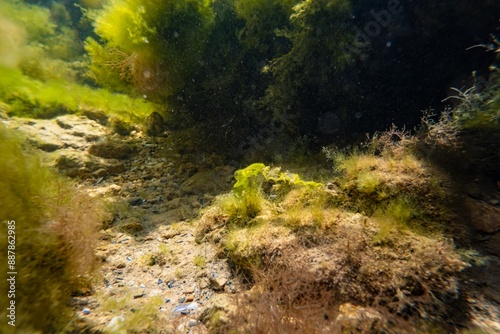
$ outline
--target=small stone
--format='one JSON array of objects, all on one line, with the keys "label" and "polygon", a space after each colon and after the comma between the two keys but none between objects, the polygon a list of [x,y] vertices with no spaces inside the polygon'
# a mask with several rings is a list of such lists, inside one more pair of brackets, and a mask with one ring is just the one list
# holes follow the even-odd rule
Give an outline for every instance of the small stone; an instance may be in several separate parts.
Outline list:
[{"label": "small stone", "polygon": [[116,333],[122,330],[122,325],[124,321],[125,320],[123,316],[114,316],[116,317],[112,318],[105,328],[106,331],[108,331],[112,333]]},{"label": "small stone", "polygon": [[171,300],[169,299],[165,299],[165,303],[170,303]]},{"label": "small stone", "polygon": [[194,296],[192,295],[190,295],[186,297],[184,301],[187,302],[192,302],[194,300]]},{"label": "small stone", "polygon": [[141,205],[145,202],[142,198],[136,197],[131,197],[133,198],[129,198],[128,201],[131,206],[137,206]]},{"label": "small stone", "polygon": [[84,308],[82,311],[83,314],[86,315],[90,314],[91,311],[87,308]]},{"label": "small stone", "polygon": [[138,218],[130,218],[130,219],[123,223],[119,225],[120,230],[124,231],[128,233],[135,233],[140,231],[144,229],[144,227]]},{"label": "small stone", "polygon": [[183,315],[195,313],[198,309],[198,304],[195,302],[189,304],[185,303],[182,303],[175,307],[173,311],[174,314],[183,314]]},{"label": "small stone", "polygon": [[212,278],[213,277],[209,278],[211,288],[216,291],[222,291],[228,280],[226,278],[222,277]]},{"label": "small stone", "polygon": [[140,298],[144,296],[145,294],[144,290],[140,290],[140,291],[135,293],[133,296],[134,299]]},{"label": "small stone", "polygon": [[142,285],[141,283],[140,288],[146,288],[146,287],[143,283]]},{"label": "small stone", "polygon": [[[120,269],[127,267],[125,266],[127,265],[123,262],[120,262],[116,264],[115,267],[115,268]],[[120,272],[121,275],[124,272]],[[114,272],[117,273],[118,275],[118,272]]]},{"label": "small stone", "polygon": [[160,278],[159,277],[157,284],[162,284],[163,282],[164,281]]},{"label": "small stone", "polygon": [[164,135],[165,128],[166,126],[165,121],[160,113],[153,111],[146,119],[146,133],[150,136],[160,136]]},{"label": "small stone", "polygon": [[186,297],[181,297],[179,301],[180,303],[184,303],[186,299]]},{"label": "small stone", "polygon": [[164,293],[160,290],[152,290],[149,295],[151,297],[164,295],[162,294]]},{"label": "small stone", "polygon": [[119,160],[128,158],[135,150],[131,145],[120,143],[122,142],[110,141],[104,141],[102,142],[98,142],[91,145],[88,150],[89,153],[95,156],[108,159],[119,159]]},{"label": "small stone", "polygon": [[194,327],[198,325],[199,323],[199,322],[193,319],[190,319],[187,324],[189,328],[190,327]]},{"label": "small stone", "polygon": [[201,289],[204,289],[209,287],[210,286],[210,282],[207,277],[203,277],[199,279],[198,284]]}]

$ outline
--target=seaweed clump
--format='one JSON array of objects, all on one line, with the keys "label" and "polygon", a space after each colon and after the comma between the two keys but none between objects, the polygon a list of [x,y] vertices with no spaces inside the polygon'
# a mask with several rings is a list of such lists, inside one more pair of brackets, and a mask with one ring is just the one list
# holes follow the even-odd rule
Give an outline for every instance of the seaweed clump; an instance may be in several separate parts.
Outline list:
[{"label": "seaweed clump", "polygon": [[[257,332],[299,328],[306,333],[340,332],[384,332],[409,332],[407,326],[424,330],[435,327],[446,331],[442,316],[449,311],[449,303],[460,299],[458,281],[459,273],[469,265],[463,252],[456,249],[443,225],[453,220],[446,210],[446,198],[449,190],[445,182],[437,182],[432,176],[434,171],[410,151],[412,141],[403,132],[392,130],[371,140],[371,150],[346,153],[329,150],[329,155],[336,163],[335,173],[324,183],[304,181],[297,175],[256,163],[235,173],[236,183],[231,193],[219,196],[211,207],[207,208],[199,220],[197,240],[211,242],[218,246],[222,256],[227,256],[249,284],[249,290],[235,297],[238,308],[222,322],[214,321],[208,311],[205,322],[223,332]],[[346,312],[351,309],[371,317],[360,316],[359,323],[353,324]],[[403,140],[395,141],[390,139],[398,134]]]},{"label": "seaweed clump", "polygon": [[0,194],[2,200],[2,208],[0,212],[0,234],[12,236],[12,238],[0,238],[0,260],[2,272],[17,272],[15,276],[15,289],[12,289],[12,282],[3,279],[0,284],[0,291],[14,291],[10,298],[2,298],[0,316],[5,320],[10,312],[7,308],[11,302],[15,301],[15,328],[4,321],[0,324],[0,331],[6,333],[14,331],[37,332],[63,332],[73,328],[70,304],[72,295],[83,294],[90,289],[89,275],[95,266],[94,253],[97,229],[104,216],[104,211],[98,203],[79,191],[68,181],[57,176],[48,169],[40,165],[39,159],[34,153],[23,150],[20,140],[13,131],[0,126]]}]

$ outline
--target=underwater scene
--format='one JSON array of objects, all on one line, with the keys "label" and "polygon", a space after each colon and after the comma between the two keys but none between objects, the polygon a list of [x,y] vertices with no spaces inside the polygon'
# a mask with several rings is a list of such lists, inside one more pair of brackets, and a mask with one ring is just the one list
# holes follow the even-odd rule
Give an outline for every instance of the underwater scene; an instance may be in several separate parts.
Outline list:
[{"label": "underwater scene", "polygon": [[500,0],[0,0],[0,333],[59,333],[320,334],[500,333]]}]

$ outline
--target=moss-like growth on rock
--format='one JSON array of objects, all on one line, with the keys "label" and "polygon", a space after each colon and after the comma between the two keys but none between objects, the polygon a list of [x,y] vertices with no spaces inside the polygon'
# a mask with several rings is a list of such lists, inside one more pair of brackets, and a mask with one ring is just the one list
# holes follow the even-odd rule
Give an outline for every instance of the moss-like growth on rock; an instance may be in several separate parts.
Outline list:
[{"label": "moss-like growth on rock", "polygon": [[[299,176],[260,164],[255,164],[236,172],[236,183],[232,193],[219,196],[211,207],[205,210],[198,223],[197,239],[210,241],[218,245],[238,269],[242,271],[253,286],[250,292],[239,297],[240,308],[228,324],[228,332],[233,329],[245,332],[283,328],[298,323],[314,323],[310,328],[321,328],[325,317],[336,317],[339,304],[350,303],[369,308],[380,315],[379,330],[404,331],[398,324],[401,318],[409,319],[413,326],[428,326],[427,320],[448,311],[443,299],[459,300],[458,273],[468,266],[467,261],[446,238],[442,224],[450,221],[444,200],[447,189],[430,177],[434,171],[411,153],[412,142],[409,137],[397,142],[387,141],[391,136],[385,135],[372,141],[372,148],[377,147],[376,155],[369,150],[345,154],[329,154],[336,162],[336,175],[326,184],[300,180]],[[249,207],[244,196],[250,192],[259,203],[259,209],[247,216],[244,209]],[[278,324],[269,313],[282,315]],[[342,327],[341,317],[330,325]],[[361,326],[373,326],[363,322]],[[258,324],[258,329],[251,326]]]}]

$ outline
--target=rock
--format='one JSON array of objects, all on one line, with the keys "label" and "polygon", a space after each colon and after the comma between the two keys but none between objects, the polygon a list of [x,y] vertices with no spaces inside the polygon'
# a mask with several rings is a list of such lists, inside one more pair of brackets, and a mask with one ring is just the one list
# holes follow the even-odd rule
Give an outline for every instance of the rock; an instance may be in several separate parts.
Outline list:
[{"label": "rock", "polygon": [[226,284],[228,280],[227,279],[223,277],[219,277],[215,278],[210,277],[209,279],[211,288],[216,291],[223,291]]},{"label": "rock", "polygon": [[143,289],[141,289],[139,290],[135,292],[134,292],[133,297],[134,299],[143,298],[141,297],[145,296],[145,290]]},{"label": "rock", "polygon": [[123,328],[123,324],[125,320],[123,316],[114,316],[106,326],[105,328],[105,332],[121,334],[125,334],[127,331]]},{"label": "rock", "polygon": [[[57,125],[61,128],[67,130],[65,133],[70,136],[79,137],[83,138],[86,142],[89,142],[97,140],[105,136],[109,133],[105,127],[95,121],[82,116],[70,115],[64,115],[56,118],[55,121]],[[74,147],[74,146],[67,143],[67,146]]]},{"label": "rock", "polygon": [[66,145],[53,134],[40,132],[40,133],[30,137],[28,141],[36,147],[46,152],[52,152],[62,148]]},{"label": "rock", "polygon": [[50,152],[63,148],[73,148],[79,150],[85,149],[89,146],[89,142],[94,141],[105,136],[109,133],[107,129],[94,121],[84,117],[72,115],[65,115],[52,120],[41,120],[17,118],[10,119],[9,126],[25,134],[31,144],[45,151]]},{"label": "rock", "polygon": [[162,219],[166,222],[176,222],[185,220],[194,217],[194,213],[191,207],[186,205],[181,206],[181,207],[169,210],[162,215]]},{"label": "rock", "polygon": [[93,173],[99,171],[104,170],[109,175],[121,173],[126,169],[123,163],[114,159],[106,159],[95,157],[85,153],[70,149],[58,150],[54,165],[59,171],[71,177],[76,177],[85,178],[94,177]]},{"label": "rock", "polygon": [[200,324],[199,323],[199,322],[193,319],[190,319],[187,324],[188,327],[194,327]]},{"label": "rock", "polygon": [[136,130],[136,127],[132,124],[117,117],[111,117],[109,120],[109,125],[112,129],[113,131],[121,136],[126,136],[130,135],[132,131]]},{"label": "rock", "polygon": [[182,183],[181,188],[182,191],[187,194],[191,194],[201,196],[205,195],[206,193],[213,194],[217,194],[225,190],[229,190],[231,185],[227,182],[228,176],[227,171],[223,169],[217,170],[207,170],[196,173],[184,182]]},{"label": "rock", "polygon": [[198,304],[195,302],[191,303],[182,303],[175,307],[173,311],[174,314],[183,314],[183,315],[196,313],[198,310]]},{"label": "rock", "polygon": [[128,220],[123,223],[119,225],[120,230],[124,232],[131,233],[135,233],[143,230],[144,228],[139,218],[130,217]]},{"label": "rock", "polygon": [[83,314],[86,315],[90,314],[91,312],[88,308],[84,308],[82,311]]},{"label": "rock", "polygon": [[210,282],[208,278],[204,277],[200,278],[199,277],[198,284],[200,288],[200,289],[204,289],[209,287],[210,286]]},{"label": "rock", "polygon": [[340,331],[343,333],[375,333],[384,332],[384,328],[386,327],[386,321],[382,315],[377,311],[373,309],[356,306],[350,303],[346,303],[339,306],[339,314],[336,319],[337,324],[340,326]]},{"label": "rock", "polygon": [[491,234],[500,231],[500,208],[493,206],[487,204],[480,201],[474,200],[470,198],[466,198],[466,205],[471,216],[471,223],[473,228],[479,232]]},{"label": "rock", "polygon": [[128,144],[121,143],[113,140],[98,142],[91,145],[88,150],[89,153],[95,156],[108,159],[121,159],[119,160],[127,159],[133,152],[134,154],[135,149],[132,145]]},{"label": "rock", "polygon": [[[111,184],[106,186],[100,187],[93,189],[88,189],[87,192],[91,197],[102,196],[116,195],[120,192],[122,188],[119,186],[115,184]],[[95,175],[98,172],[94,172]],[[102,171],[106,172],[105,170]]]},{"label": "rock", "polygon": [[229,322],[229,317],[236,313],[236,307],[233,301],[229,295],[225,294],[218,294],[213,297],[206,302],[205,308],[200,317],[200,319],[203,323],[207,324],[212,328],[216,328]]},{"label": "rock", "polygon": [[157,112],[152,112],[146,119],[146,133],[150,136],[160,136],[164,135],[164,133],[166,125],[164,120],[162,116]]},{"label": "rock", "polygon": [[66,145],[60,138],[62,131],[59,131],[59,128],[52,122],[48,120],[37,120],[34,122],[26,121],[21,123],[16,129],[17,130],[24,133],[27,138],[29,143],[38,148],[44,151],[48,152],[52,152],[58,149],[64,148]]},{"label": "rock", "polygon": [[106,125],[107,121],[108,121],[108,117],[104,112],[99,110],[86,109],[82,111],[82,115],[86,117],[91,120],[95,121],[101,124],[102,125]]},{"label": "rock", "polygon": [[145,201],[145,200],[139,197],[132,197],[128,199],[128,201],[129,205],[133,206],[137,206],[142,205]]}]

